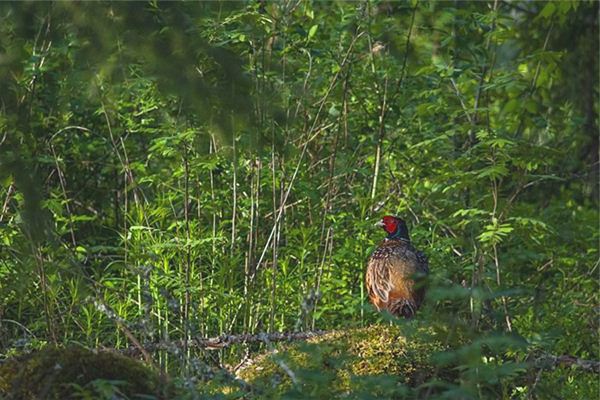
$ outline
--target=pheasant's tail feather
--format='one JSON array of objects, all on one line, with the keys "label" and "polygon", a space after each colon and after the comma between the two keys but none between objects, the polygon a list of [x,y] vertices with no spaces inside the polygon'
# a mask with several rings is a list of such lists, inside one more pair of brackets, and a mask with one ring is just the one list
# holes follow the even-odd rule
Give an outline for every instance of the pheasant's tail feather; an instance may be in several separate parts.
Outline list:
[{"label": "pheasant's tail feather", "polygon": [[403,317],[407,319],[413,318],[416,312],[417,305],[414,301],[407,299],[397,299],[389,303],[388,311],[392,314],[398,317]]}]

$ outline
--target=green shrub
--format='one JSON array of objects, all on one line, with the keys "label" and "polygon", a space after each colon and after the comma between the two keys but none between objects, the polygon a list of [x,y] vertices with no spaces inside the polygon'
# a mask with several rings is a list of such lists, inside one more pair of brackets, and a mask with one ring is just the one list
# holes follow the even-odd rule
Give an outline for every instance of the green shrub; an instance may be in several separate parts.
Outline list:
[{"label": "green shrub", "polygon": [[47,347],[45,349],[9,360],[0,366],[0,397],[18,400],[87,398],[131,398],[156,398],[159,387],[159,379],[157,374],[139,362],[115,353],[103,351],[93,351],[78,347],[59,348]]}]

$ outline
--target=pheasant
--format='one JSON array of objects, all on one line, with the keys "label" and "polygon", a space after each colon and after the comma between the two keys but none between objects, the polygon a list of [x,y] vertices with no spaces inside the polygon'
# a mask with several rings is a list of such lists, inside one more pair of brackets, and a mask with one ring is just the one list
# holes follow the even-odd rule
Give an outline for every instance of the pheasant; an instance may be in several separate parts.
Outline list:
[{"label": "pheasant", "polygon": [[428,260],[424,253],[415,249],[410,241],[408,229],[404,220],[394,216],[385,216],[376,225],[382,227],[389,234],[370,257],[366,271],[366,285],[371,303],[380,311],[386,310],[393,315],[408,318],[412,318],[423,302],[425,291],[422,282],[416,283],[429,273]]}]

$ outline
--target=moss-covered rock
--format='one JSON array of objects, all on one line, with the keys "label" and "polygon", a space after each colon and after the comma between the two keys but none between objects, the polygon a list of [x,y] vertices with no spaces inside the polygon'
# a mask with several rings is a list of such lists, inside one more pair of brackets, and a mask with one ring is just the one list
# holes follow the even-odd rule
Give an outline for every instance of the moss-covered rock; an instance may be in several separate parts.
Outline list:
[{"label": "moss-covered rock", "polygon": [[79,347],[57,348],[49,347],[42,350],[9,360],[0,365],[0,398],[19,400],[39,399],[104,398],[141,398],[145,396],[155,396],[159,385],[158,375],[138,361],[110,352],[92,351]]},{"label": "moss-covered rock", "polygon": [[333,396],[339,396],[351,398],[398,398],[417,395],[423,388],[419,386],[435,377],[442,379],[456,379],[455,371],[436,368],[431,361],[431,356],[445,349],[443,345],[432,336],[431,332],[421,328],[409,335],[403,334],[403,328],[398,326],[376,325],[368,328],[337,331],[311,339],[305,343],[290,344],[258,358],[249,366],[239,372],[239,376],[250,383],[257,391],[256,395],[262,398],[299,397],[325,398]]}]

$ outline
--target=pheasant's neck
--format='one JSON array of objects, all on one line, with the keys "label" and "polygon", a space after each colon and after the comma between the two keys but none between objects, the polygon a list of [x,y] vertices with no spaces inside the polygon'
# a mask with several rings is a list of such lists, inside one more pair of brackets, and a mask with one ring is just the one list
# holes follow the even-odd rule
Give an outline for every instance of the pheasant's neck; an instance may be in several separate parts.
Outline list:
[{"label": "pheasant's neck", "polygon": [[410,243],[410,239],[409,238],[406,234],[402,234],[402,232],[398,232],[398,230],[396,233],[390,234],[385,238],[388,240],[399,240],[404,241],[408,243]]},{"label": "pheasant's neck", "polygon": [[402,240],[410,243],[410,239],[408,230],[406,225],[404,224],[399,224],[393,233],[388,234],[388,238],[390,239],[397,240]]}]

